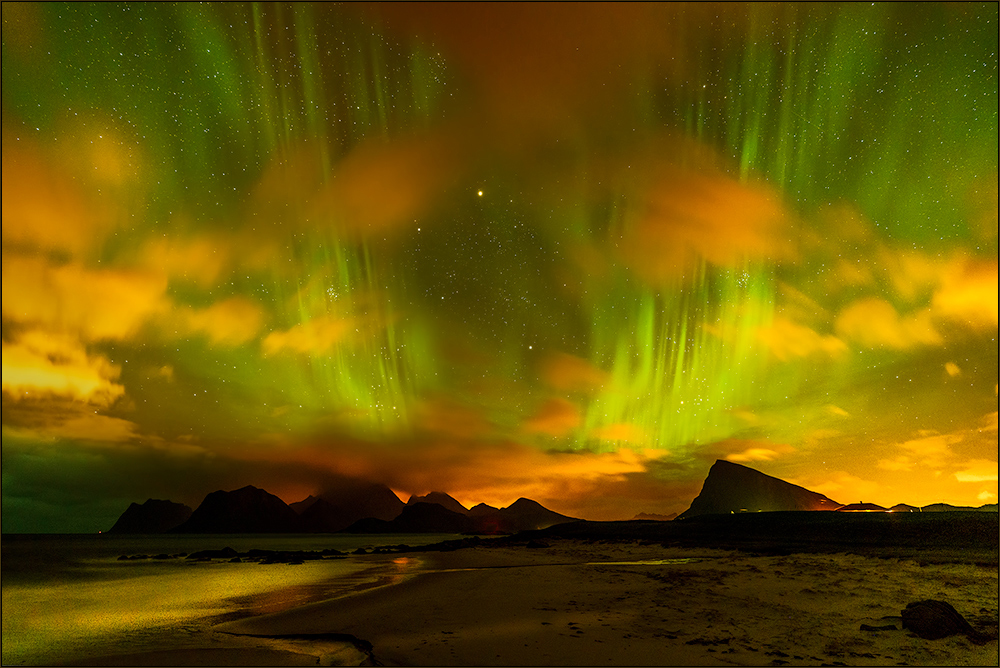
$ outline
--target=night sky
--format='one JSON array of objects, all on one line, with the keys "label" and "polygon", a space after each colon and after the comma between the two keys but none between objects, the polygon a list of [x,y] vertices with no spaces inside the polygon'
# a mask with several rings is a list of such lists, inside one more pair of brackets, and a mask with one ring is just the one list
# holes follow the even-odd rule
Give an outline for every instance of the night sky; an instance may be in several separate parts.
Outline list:
[{"label": "night sky", "polygon": [[106,530],[130,502],[162,497],[195,506],[211,491],[256,484],[292,503],[323,489],[335,473],[386,483],[402,498],[441,489],[466,504],[505,506],[524,495],[566,515],[601,520],[686,509],[715,458],[728,458],[845,502],[996,504],[998,485],[998,4],[760,4],[279,5],[134,3],[4,4],[2,42],[2,530],[8,532]]}]

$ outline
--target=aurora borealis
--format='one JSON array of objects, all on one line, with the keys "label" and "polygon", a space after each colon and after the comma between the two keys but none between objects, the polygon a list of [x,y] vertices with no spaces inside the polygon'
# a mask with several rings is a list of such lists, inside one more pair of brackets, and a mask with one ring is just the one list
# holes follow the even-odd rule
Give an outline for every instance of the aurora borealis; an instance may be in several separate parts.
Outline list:
[{"label": "aurora borealis", "polygon": [[94,531],[108,528],[128,503],[153,497],[196,505],[210,491],[254,484],[293,502],[319,490],[332,472],[385,482],[402,497],[442,489],[466,504],[508,505],[522,495],[576,518],[617,519],[686,509],[715,458],[729,458],[845,502],[978,505],[997,502],[997,316],[998,4],[334,4],[3,3],[3,403],[2,504],[4,531]]}]

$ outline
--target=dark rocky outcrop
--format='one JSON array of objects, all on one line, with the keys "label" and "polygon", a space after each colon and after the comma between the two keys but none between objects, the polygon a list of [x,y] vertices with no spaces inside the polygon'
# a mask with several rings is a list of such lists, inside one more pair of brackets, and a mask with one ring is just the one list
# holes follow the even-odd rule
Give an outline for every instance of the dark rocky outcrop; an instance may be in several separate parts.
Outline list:
[{"label": "dark rocky outcrop", "polygon": [[209,549],[194,552],[185,557],[190,560],[219,559],[230,559],[238,557],[239,553],[234,549],[228,546],[224,548],[215,550]]},{"label": "dark rocky outcrop", "polygon": [[724,460],[717,460],[710,470],[700,494],[692,502],[691,506],[677,518],[689,518],[699,515],[770,511],[833,510],[842,505],[823,495],[765,474],[745,466]]},{"label": "dark rocky outcrop", "polygon": [[232,491],[218,491],[210,493],[193,513],[187,521],[172,530],[173,533],[285,533],[300,532],[304,529],[299,515],[279,498],[261,489],[251,486]]},{"label": "dark rocky outcrop", "polygon": [[145,534],[154,534],[167,532],[185,522],[192,514],[192,509],[186,505],[165,500],[149,499],[141,505],[133,502],[118,519],[108,533]]},{"label": "dark rocky outcrop", "polygon": [[422,496],[413,495],[409,499],[406,505],[412,505],[418,503],[435,503],[453,512],[467,515],[470,511],[459,502],[448,494],[441,492],[431,492]]},{"label": "dark rocky outcrop", "polygon": [[966,635],[973,644],[984,644],[990,641],[993,637],[975,630],[964,617],[960,614],[947,602],[935,600],[925,600],[907,604],[906,608],[901,611],[902,623],[903,628],[912,631],[921,638],[933,640],[960,634]]}]

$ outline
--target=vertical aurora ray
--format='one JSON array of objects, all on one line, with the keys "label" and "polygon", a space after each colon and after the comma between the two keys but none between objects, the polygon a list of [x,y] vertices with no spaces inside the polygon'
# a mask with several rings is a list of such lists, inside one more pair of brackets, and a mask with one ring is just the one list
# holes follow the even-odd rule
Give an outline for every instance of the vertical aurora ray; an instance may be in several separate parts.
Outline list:
[{"label": "vertical aurora ray", "polygon": [[640,448],[688,448],[727,436],[734,431],[732,412],[748,404],[766,400],[768,392],[762,385],[765,362],[756,339],[757,330],[770,324],[774,299],[771,273],[749,264],[739,269],[717,270],[702,262],[688,284],[680,282],[661,290],[629,286],[598,301],[593,308],[591,361],[611,375],[607,387],[588,404],[578,444],[605,442],[597,448],[629,446]]},{"label": "vertical aurora ray", "polygon": [[[331,426],[363,437],[396,434],[410,427],[413,400],[431,386],[436,370],[434,354],[420,318],[403,318],[398,288],[377,264],[370,242],[344,240],[334,231],[315,229],[295,242],[299,287],[288,291],[294,295],[279,300],[289,306],[278,316],[279,328],[304,330],[329,339],[313,350],[302,350],[297,362],[282,368],[288,403],[304,410],[297,421],[303,430],[314,429],[318,414]],[[351,17],[327,15],[340,39],[327,41],[325,58],[321,58],[312,7],[294,5],[292,54],[299,77],[282,83],[281,114],[267,124],[286,128],[283,151],[298,137],[319,140],[321,183],[328,184],[335,176],[337,161],[360,142],[406,132],[419,117],[430,114],[438,82],[410,72],[420,72],[428,55],[416,45],[411,52]],[[276,292],[290,279],[283,272],[276,279]],[[305,126],[306,132],[297,134],[292,131],[296,124]],[[283,354],[276,354],[276,366],[283,366]]]}]

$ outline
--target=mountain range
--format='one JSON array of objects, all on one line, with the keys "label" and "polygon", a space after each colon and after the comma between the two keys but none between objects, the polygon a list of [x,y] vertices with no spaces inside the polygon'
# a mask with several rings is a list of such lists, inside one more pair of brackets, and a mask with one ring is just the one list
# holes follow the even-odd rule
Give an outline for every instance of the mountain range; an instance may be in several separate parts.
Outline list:
[{"label": "mountain range", "polygon": [[[481,503],[468,509],[447,493],[435,491],[422,496],[412,495],[405,504],[385,485],[349,478],[337,478],[321,494],[290,504],[258,487],[248,486],[236,490],[211,492],[196,509],[166,500],[149,499],[144,504],[131,503],[108,533],[446,533],[495,534],[541,529],[578,519],[554,512],[525,497],[501,509]],[[676,520],[683,520],[702,515],[782,511],[898,512],[997,511],[997,503],[975,508],[936,504],[921,507],[899,504],[888,509],[871,503],[841,504],[826,496],[727,460],[717,460],[711,467],[700,493]],[[675,516],[639,513],[632,521],[671,521]]]},{"label": "mountain range", "polygon": [[505,508],[495,508],[482,503],[469,510],[448,494],[439,492],[413,497],[405,504],[386,486],[353,479],[342,479],[322,493],[290,504],[262,489],[249,485],[236,490],[211,492],[193,512],[187,505],[152,498],[141,505],[132,502],[108,533],[345,533],[471,533],[480,534],[513,533],[525,530],[540,529],[577,519],[554,512],[531,500],[522,498]]}]

